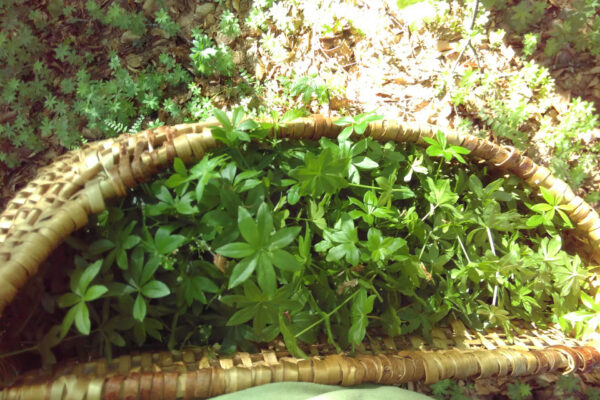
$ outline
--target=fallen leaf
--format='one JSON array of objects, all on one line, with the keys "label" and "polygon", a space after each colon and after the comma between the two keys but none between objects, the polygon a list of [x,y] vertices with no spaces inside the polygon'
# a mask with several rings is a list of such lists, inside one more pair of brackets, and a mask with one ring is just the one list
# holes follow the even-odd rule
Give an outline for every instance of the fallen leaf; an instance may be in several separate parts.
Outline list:
[{"label": "fallen leaf", "polygon": [[596,66],[586,71],[583,71],[584,74],[592,74],[597,75],[595,74],[600,74],[600,66]]},{"label": "fallen leaf", "polygon": [[256,63],[255,70],[255,77],[258,81],[262,81],[265,75],[265,67],[263,63],[259,61],[260,62]]},{"label": "fallen leaf", "polygon": [[141,38],[141,36],[133,33],[134,32],[129,31],[125,31],[121,36],[120,41],[122,42],[120,43],[128,44],[133,42]]},{"label": "fallen leaf", "polygon": [[438,40],[437,43],[437,49],[439,52],[443,52],[452,49],[453,47],[449,41],[443,40]]},{"label": "fallen leaf", "polygon": [[131,68],[135,69],[140,67],[142,63],[142,58],[140,55],[134,54],[129,54],[126,58],[126,63],[129,68]]}]

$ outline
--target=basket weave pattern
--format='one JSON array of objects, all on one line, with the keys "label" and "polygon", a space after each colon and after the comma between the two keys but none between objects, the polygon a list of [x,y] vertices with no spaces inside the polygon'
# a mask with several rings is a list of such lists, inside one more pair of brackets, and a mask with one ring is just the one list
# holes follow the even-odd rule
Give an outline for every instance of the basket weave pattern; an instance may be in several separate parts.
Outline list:
[{"label": "basket weave pattern", "polygon": [[[349,385],[368,382],[393,384],[423,379],[430,384],[440,379],[480,376],[530,375],[548,371],[586,369],[600,363],[600,354],[596,348],[564,337],[560,332],[526,330],[524,334],[515,335],[518,348],[507,347],[503,338],[497,334],[483,335],[467,331],[457,323],[451,331],[435,330],[434,348],[453,350],[409,352],[404,349],[423,347],[415,337],[409,345],[397,346],[398,341],[387,340],[379,349],[367,349],[371,354],[354,358],[343,355],[317,355],[308,360],[298,360],[273,351],[252,355],[240,353],[233,358],[212,360],[198,350],[179,353],[176,360],[171,352],[119,357],[110,364],[105,360],[57,370],[51,375],[29,374],[21,379],[20,386],[1,392],[0,398],[85,398],[121,398],[136,393],[152,393],[153,398],[190,398],[214,395],[272,381],[297,380]],[[106,199],[126,196],[128,189],[151,179],[154,174],[170,166],[176,156],[186,163],[200,160],[207,151],[217,145],[210,132],[216,121],[163,127],[93,143],[66,154],[39,172],[37,177],[14,197],[0,216],[0,314],[54,249],[72,232],[86,225],[89,215],[104,210]],[[476,137],[432,126],[384,120],[370,123],[364,134],[380,141],[412,142],[424,145],[423,137],[434,137],[438,129],[444,133],[449,144],[467,147],[473,160],[483,160],[503,171],[514,174],[533,186],[544,187],[571,207],[568,215],[585,241],[588,259],[600,260],[600,217],[596,211],[572,191],[566,183],[554,177],[547,168],[538,165],[511,147],[500,146]],[[277,135],[282,138],[315,140],[321,137],[335,138],[341,130],[331,119],[316,115],[296,120],[279,129]]]}]

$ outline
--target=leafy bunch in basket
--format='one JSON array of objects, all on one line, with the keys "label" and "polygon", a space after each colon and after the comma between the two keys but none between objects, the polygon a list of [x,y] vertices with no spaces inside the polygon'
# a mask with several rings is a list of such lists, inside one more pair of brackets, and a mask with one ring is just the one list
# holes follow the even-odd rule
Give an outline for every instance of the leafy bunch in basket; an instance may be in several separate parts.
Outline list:
[{"label": "leafy bunch in basket", "polygon": [[565,253],[558,230],[571,228],[552,193],[545,192],[542,198],[516,178],[503,176],[480,165],[467,165],[462,157],[468,150],[448,144],[441,134],[430,140],[426,152],[410,145],[376,142],[364,135],[367,122],[381,117],[369,113],[337,121],[346,128],[339,139],[297,143],[265,136],[269,128],[275,132],[297,114],[275,115],[273,125],[244,120],[242,110],[235,110],[231,117],[218,109],[214,114],[223,125],[212,133],[227,145],[188,167],[176,158],[173,171],[150,184],[143,185],[119,205],[101,213],[86,231],[68,241],[81,252],[71,276],[71,291],[57,299],[65,313],[62,324],[54,332],[60,340],[73,331],[94,337],[91,343],[108,356],[115,347],[160,343],[173,347],[219,343],[220,351],[251,350],[280,336],[295,355],[303,355],[302,345],[324,340],[337,349],[348,349],[379,336],[418,333],[430,339],[432,327],[456,319],[475,329],[501,327],[508,332],[515,320],[527,320],[542,326],[560,321],[565,329],[583,330],[585,316],[573,317],[586,310],[589,290],[588,273],[578,256]]}]

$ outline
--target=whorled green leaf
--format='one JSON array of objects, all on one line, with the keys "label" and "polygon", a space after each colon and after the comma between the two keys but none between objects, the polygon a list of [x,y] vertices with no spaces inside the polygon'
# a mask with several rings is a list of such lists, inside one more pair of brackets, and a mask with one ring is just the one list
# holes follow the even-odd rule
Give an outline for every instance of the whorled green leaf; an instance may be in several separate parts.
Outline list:
[{"label": "whorled green leaf", "polygon": [[252,254],[257,251],[247,243],[243,242],[235,242],[233,243],[227,244],[216,249],[216,252],[226,257],[237,258],[244,258]]},{"label": "whorled green leaf", "polygon": [[170,294],[170,290],[165,283],[157,280],[152,280],[143,286],[140,291],[145,297],[150,298],[159,298],[164,297]]},{"label": "whorled green leaf", "polygon": [[295,256],[288,252],[280,249],[277,249],[272,251],[270,259],[274,265],[280,269],[285,271],[294,272],[298,271],[302,269],[301,263],[297,260]]},{"label": "whorled green leaf", "polygon": [[351,309],[351,319],[352,323],[348,333],[348,339],[351,344],[356,345],[360,344],[364,338],[368,324],[367,316],[372,312],[375,298],[375,295],[367,296],[367,292],[365,288],[360,288],[357,295],[353,298]]},{"label": "whorled green leaf", "polygon": [[291,171],[289,175],[298,180],[301,194],[316,197],[326,193],[334,194],[349,184],[345,178],[347,172],[348,164],[347,160],[341,157],[330,148],[326,148],[317,156],[310,153],[305,154],[304,166],[299,167]]},{"label": "whorled green leaf", "polygon": [[229,287],[230,289],[235,287],[246,281],[252,274],[256,268],[258,260],[258,256],[254,256],[250,257],[247,257],[238,262],[233,268],[231,275],[229,279]]},{"label": "whorled green leaf", "polygon": [[136,297],[133,307],[133,311],[132,314],[134,318],[138,321],[142,322],[144,319],[146,315],[147,310],[147,306],[146,302],[144,298],[140,293]]}]

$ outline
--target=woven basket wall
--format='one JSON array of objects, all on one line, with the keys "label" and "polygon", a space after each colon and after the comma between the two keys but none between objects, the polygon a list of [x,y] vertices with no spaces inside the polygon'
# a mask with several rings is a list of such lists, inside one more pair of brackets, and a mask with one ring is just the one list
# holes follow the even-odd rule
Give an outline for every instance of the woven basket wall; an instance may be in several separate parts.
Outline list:
[{"label": "woven basket wall", "polygon": [[[208,397],[270,382],[299,381],[347,385],[366,383],[398,384],[418,380],[433,383],[441,379],[455,378],[533,375],[551,371],[589,370],[600,364],[600,348],[566,337],[558,330],[539,331],[526,327],[515,333],[513,342],[509,346],[503,334],[496,332],[481,333],[469,331],[457,322],[447,329],[435,329],[432,333],[433,343],[427,345],[417,336],[388,339],[358,349],[356,356],[337,354],[327,347],[314,347],[307,349],[310,359],[294,359],[283,349],[272,349],[256,354],[238,353],[234,356],[219,358],[201,350],[147,353],[85,363],[64,363],[53,371],[36,371],[25,374],[11,387],[0,392],[0,399],[118,399],[122,398],[169,399]],[[89,144],[79,150],[69,152],[39,172],[37,177],[14,197],[0,216],[0,315],[51,252],[70,234],[86,225],[89,215],[104,210],[106,200],[124,195],[139,183],[151,180],[154,174],[171,166],[176,156],[188,163],[199,160],[210,149],[217,146],[209,130],[215,121],[164,127]],[[448,143],[469,148],[471,160],[484,160],[502,171],[516,175],[535,187],[543,186],[572,206],[569,216],[579,232],[585,259],[600,261],[600,219],[596,211],[572,192],[568,185],[512,148],[500,146],[473,136],[460,134],[443,128],[385,120],[371,123],[364,134],[380,141],[412,142],[424,145],[423,137],[433,137],[439,129],[446,135]],[[278,132],[278,137],[315,140],[321,137],[335,138],[342,129],[323,116],[317,115],[290,122]]]}]

